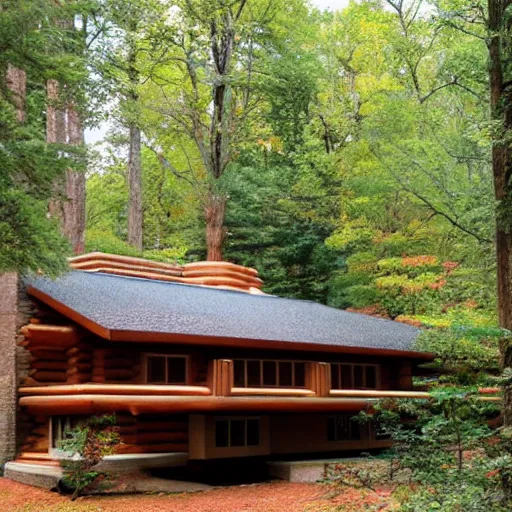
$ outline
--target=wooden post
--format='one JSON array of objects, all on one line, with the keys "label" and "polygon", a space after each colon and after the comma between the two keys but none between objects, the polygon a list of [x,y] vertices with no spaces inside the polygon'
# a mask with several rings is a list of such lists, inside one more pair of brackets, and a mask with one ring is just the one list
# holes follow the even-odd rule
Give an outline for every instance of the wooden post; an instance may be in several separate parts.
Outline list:
[{"label": "wooden post", "polygon": [[410,362],[403,362],[400,366],[398,378],[399,390],[410,390],[413,388],[412,375],[412,366]]},{"label": "wooden post", "polygon": [[313,391],[320,397],[324,397],[329,396],[331,388],[331,369],[329,363],[317,362],[311,362],[307,364],[306,371],[306,386]]},{"label": "wooden post", "polygon": [[212,360],[209,366],[209,381],[213,396],[227,396],[231,395],[231,391],[234,386],[234,366],[232,360]]}]

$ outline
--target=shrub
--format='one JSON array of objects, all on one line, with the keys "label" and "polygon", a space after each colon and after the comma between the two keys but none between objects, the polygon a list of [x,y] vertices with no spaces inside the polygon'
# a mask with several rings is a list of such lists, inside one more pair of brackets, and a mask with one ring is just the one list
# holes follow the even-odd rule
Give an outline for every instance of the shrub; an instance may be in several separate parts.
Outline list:
[{"label": "shrub", "polygon": [[68,453],[69,457],[60,461],[63,469],[63,483],[73,491],[72,500],[76,499],[86,488],[98,480],[102,474],[93,468],[106,456],[114,454],[120,439],[115,423],[115,415],[105,415],[89,418],[71,429],[65,432],[65,437],[59,444],[59,448]]}]

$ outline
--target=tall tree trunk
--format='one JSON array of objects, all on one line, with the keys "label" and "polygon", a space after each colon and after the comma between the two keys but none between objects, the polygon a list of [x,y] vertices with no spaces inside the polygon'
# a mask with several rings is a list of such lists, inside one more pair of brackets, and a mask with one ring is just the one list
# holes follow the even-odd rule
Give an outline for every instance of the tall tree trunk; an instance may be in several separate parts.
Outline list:
[{"label": "tall tree trunk", "polygon": [[128,180],[129,194],[128,217],[128,243],[141,251],[143,248],[143,209],[142,186],[141,151],[141,131],[140,127],[137,123],[137,117],[139,98],[138,91],[140,76],[137,66],[137,45],[135,37],[139,29],[139,21],[136,19],[132,19],[129,24],[129,37],[127,38],[128,52],[127,60],[128,66],[127,72],[129,84],[128,83],[127,101],[129,108],[128,114],[129,124],[129,138]]},{"label": "tall tree trunk", "polygon": [[22,69],[14,67],[10,64],[8,64],[6,75],[6,82],[8,88],[12,94],[12,98],[16,107],[17,113],[17,121],[20,123],[24,123],[25,119],[26,88],[27,80],[26,72]]},{"label": "tall tree trunk", "polygon": [[[63,235],[68,239],[75,254],[79,254],[85,251],[85,172],[68,169],[63,177],[54,184],[54,196],[49,206],[50,215],[59,219]],[[65,106],[61,104],[60,84],[54,79],[47,81],[47,142],[74,145],[82,145],[84,141],[82,124],[75,106],[70,103]]]},{"label": "tall tree trunk", "polygon": [[[47,81],[47,108],[46,131],[46,141],[50,144],[66,144],[65,112],[59,104],[59,84],[57,80],[51,79]],[[56,218],[61,222],[63,218],[62,205],[62,190],[64,189],[65,177],[59,177],[53,185],[53,196],[49,204],[49,213],[51,217]]]},{"label": "tall tree trunk", "polygon": [[139,127],[134,124],[130,124],[130,140],[128,170],[129,204],[128,221],[128,243],[141,251],[143,247],[143,215],[142,192],[141,152],[141,131]]},{"label": "tall tree trunk", "polygon": [[[508,134],[512,133],[512,99],[511,94],[506,88],[503,64],[507,56],[502,53],[510,52],[509,35],[505,12],[510,0],[488,0],[489,17],[488,26],[490,34],[489,49],[490,100],[493,119],[498,127],[493,137],[492,162],[495,196],[498,203],[496,223],[497,285],[499,323],[502,328],[512,330],[512,226],[510,221],[512,192],[512,185],[510,181],[512,174],[512,153],[509,147]],[[504,425],[512,428],[512,388],[508,385],[505,390],[504,407]],[[509,340],[503,340],[501,344],[501,361],[503,368],[512,367],[512,345]]]},{"label": "tall tree trunk", "polygon": [[[82,254],[85,250],[86,205],[85,172],[68,169],[66,172],[66,200],[63,205],[64,218],[63,231],[65,236],[70,242],[75,254]],[[83,146],[84,142],[84,134],[79,114],[74,104],[68,104],[67,109],[67,132],[68,144],[72,145]]]},{"label": "tall tree trunk", "polygon": [[207,197],[207,202],[205,208],[206,232],[207,256],[207,261],[223,261],[223,244],[226,232],[224,227],[227,197],[215,193],[210,191]]}]

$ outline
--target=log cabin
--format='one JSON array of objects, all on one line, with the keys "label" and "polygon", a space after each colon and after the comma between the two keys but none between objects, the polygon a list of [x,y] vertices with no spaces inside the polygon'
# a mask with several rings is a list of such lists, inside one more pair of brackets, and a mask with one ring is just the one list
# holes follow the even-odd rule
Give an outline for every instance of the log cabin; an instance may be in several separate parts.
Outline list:
[{"label": "log cabin", "polygon": [[[69,427],[90,416],[114,412],[122,441],[116,457],[161,465],[257,456],[270,458],[347,451],[357,452],[388,447],[389,440],[381,438],[374,426],[355,423],[350,418],[382,397],[427,397],[426,393],[413,390],[413,377],[432,356],[413,349],[419,329],[401,323],[340,310],[308,301],[288,299],[265,294],[256,270],[225,262],[208,262],[177,265],[101,253],[90,253],[70,259],[70,271],[56,280],[37,275],[20,280],[16,285],[18,309],[16,320],[25,319],[17,335],[15,405],[6,429],[16,435],[6,436],[0,421],[0,445],[13,461],[5,466],[13,474],[25,464],[32,472],[57,464],[62,454],[58,444]],[[15,352],[2,341],[6,360]]]}]

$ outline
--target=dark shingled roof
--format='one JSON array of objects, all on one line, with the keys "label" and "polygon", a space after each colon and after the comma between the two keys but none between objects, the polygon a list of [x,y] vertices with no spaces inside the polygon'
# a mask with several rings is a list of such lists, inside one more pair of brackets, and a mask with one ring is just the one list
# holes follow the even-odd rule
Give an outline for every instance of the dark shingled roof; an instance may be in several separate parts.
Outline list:
[{"label": "dark shingled roof", "polygon": [[55,281],[41,277],[27,279],[27,284],[100,326],[111,331],[133,331],[143,333],[160,333],[282,342],[315,344],[320,346],[332,346],[387,350],[413,351],[413,343],[420,330],[411,326],[391,321],[331,308],[314,302],[281,298],[273,296],[256,295],[192,285],[188,285],[80,271],[72,271]]}]

